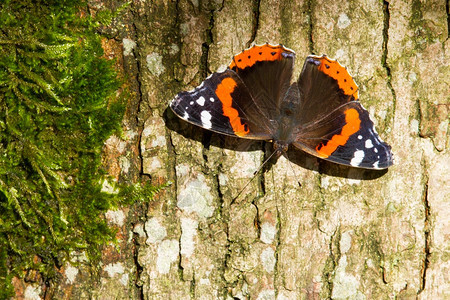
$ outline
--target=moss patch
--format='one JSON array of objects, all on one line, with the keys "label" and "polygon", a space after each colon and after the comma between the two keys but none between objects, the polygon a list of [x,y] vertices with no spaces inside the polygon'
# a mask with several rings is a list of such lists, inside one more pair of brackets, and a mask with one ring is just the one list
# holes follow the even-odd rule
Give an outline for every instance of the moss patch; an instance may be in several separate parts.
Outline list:
[{"label": "moss patch", "polygon": [[[101,150],[106,139],[114,132],[119,131],[124,111],[124,102],[115,95],[121,83],[111,61],[104,59],[99,36],[96,30],[99,24],[98,20],[86,15],[85,0],[59,1],[5,0],[0,6],[0,93],[0,298],[10,297],[14,292],[10,282],[13,276],[23,277],[26,271],[35,270],[42,274],[44,280],[50,280],[72,251],[84,251],[92,262],[100,257],[100,246],[114,238],[114,231],[108,227],[102,215],[109,208],[152,196],[157,189],[129,187],[116,194],[103,193],[101,184],[106,174],[101,167]],[[105,14],[98,14],[104,19]]]}]

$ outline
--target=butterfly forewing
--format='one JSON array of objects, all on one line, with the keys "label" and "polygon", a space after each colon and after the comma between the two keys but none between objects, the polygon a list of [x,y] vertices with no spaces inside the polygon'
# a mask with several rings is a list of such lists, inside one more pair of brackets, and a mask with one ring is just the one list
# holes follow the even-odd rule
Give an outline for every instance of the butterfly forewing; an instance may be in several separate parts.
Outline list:
[{"label": "butterfly forewing", "polygon": [[[268,120],[275,121],[280,114],[280,104],[289,88],[291,81],[293,70],[295,54],[292,50],[288,49],[281,45],[274,46],[266,44],[261,46],[255,46],[242,52],[234,57],[232,62],[229,66],[230,69],[237,73],[247,87],[254,101],[260,112],[264,117],[261,123]],[[235,101],[240,105],[247,100],[243,98],[237,98]]]},{"label": "butterfly forewing", "polygon": [[[228,69],[220,73],[214,73],[203,82],[200,86],[189,92],[181,92],[172,101],[170,106],[174,113],[185,120],[198,126],[217,132],[228,135],[254,139],[270,139],[270,131],[268,127],[262,127],[258,124],[265,118],[259,111],[247,88],[236,73]],[[239,102],[234,101],[238,98],[246,100]],[[267,119],[265,124],[270,124]]]},{"label": "butterfly forewing", "polygon": [[[343,104],[357,99],[357,87],[352,78],[345,68],[341,67],[336,61],[332,61],[325,57],[321,57],[309,56],[305,61],[303,68],[298,81],[298,86],[300,93],[300,104],[298,108],[297,121],[302,124],[307,124],[321,118]],[[333,72],[335,77],[340,76],[339,81],[323,71]],[[346,88],[346,91],[342,88],[343,84],[353,83],[350,87]],[[340,81],[342,86],[338,85]]]}]

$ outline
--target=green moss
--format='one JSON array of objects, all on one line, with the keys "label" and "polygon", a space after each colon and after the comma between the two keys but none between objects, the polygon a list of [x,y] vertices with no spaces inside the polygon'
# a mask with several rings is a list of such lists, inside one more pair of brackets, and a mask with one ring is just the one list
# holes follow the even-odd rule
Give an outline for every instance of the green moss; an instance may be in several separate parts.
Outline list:
[{"label": "green moss", "polygon": [[56,275],[56,271],[69,257],[70,252],[76,250],[85,251],[92,262],[100,257],[100,247],[114,238],[114,231],[108,227],[101,214],[110,208],[138,200],[151,198],[157,189],[153,187],[132,186],[122,189],[119,194],[111,195],[101,191],[101,182],[105,175],[101,167],[101,153],[104,142],[114,132],[119,131],[124,110],[124,101],[114,96],[121,83],[111,61],[102,58],[103,52],[97,31],[98,21],[87,16],[80,17],[85,4],[83,0],[59,1],[6,0],[0,6],[0,93],[0,299],[12,296],[11,277],[23,275],[25,270],[39,270],[46,281]]}]

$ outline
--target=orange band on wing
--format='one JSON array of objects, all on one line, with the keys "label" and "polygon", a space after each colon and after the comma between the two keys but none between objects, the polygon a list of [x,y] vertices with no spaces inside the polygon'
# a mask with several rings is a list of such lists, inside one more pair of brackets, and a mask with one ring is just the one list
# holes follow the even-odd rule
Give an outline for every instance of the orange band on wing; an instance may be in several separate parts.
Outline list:
[{"label": "orange band on wing", "polygon": [[318,58],[322,62],[318,67],[319,71],[323,72],[337,81],[339,88],[343,90],[346,95],[352,96],[356,99],[358,99],[358,88],[356,84],[351,76],[346,69],[342,66],[335,60],[331,60],[325,57]]},{"label": "orange band on wing", "polygon": [[242,137],[248,134],[249,132],[246,124],[242,124],[237,110],[232,107],[232,99],[231,94],[234,90],[237,85],[236,81],[229,77],[223,79],[221,83],[217,87],[215,92],[217,96],[222,103],[224,115],[228,117],[230,121],[231,126],[233,130],[236,135]]},{"label": "orange band on wing", "polygon": [[344,112],[346,116],[345,119],[346,123],[342,129],[341,133],[334,135],[326,144],[320,143],[316,148],[316,150],[320,156],[320,157],[325,158],[329,157],[339,146],[345,145],[351,135],[355,134],[360,129],[360,125],[361,121],[359,117],[359,114],[357,110],[352,107]]},{"label": "orange band on wing", "polygon": [[256,62],[261,61],[271,61],[280,60],[283,58],[282,53],[285,52],[293,52],[281,46],[261,45],[263,46],[255,46],[242,52],[234,57],[232,62],[229,66],[230,70],[236,67],[239,69],[244,69],[247,67],[253,66]]}]

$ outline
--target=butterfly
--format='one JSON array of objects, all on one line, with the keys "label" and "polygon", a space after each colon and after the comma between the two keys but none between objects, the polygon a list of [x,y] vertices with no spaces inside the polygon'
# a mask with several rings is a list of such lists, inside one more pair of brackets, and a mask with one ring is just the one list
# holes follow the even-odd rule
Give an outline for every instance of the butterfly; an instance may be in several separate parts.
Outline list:
[{"label": "butterfly", "polygon": [[367,110],[360,104],[358,87],[349,72],[335,60],[329,59],[326,55],[320,56],[311,55],[306,58],[300,76],[296,82],[291,83],[296,52],[281,45],[264,44],[254,46],[234,56],[231,63],[224,71],[213,73],[192,91],[181,92],[170,102],[170,107],[176,115],[190,123],[221,134],[249,139],[272,141],[277,153],[284,153],[292,145],[314,156],[339,164],[368,169],[385,169],[393,164],[393,157],[390,146],[380,139]]}]

